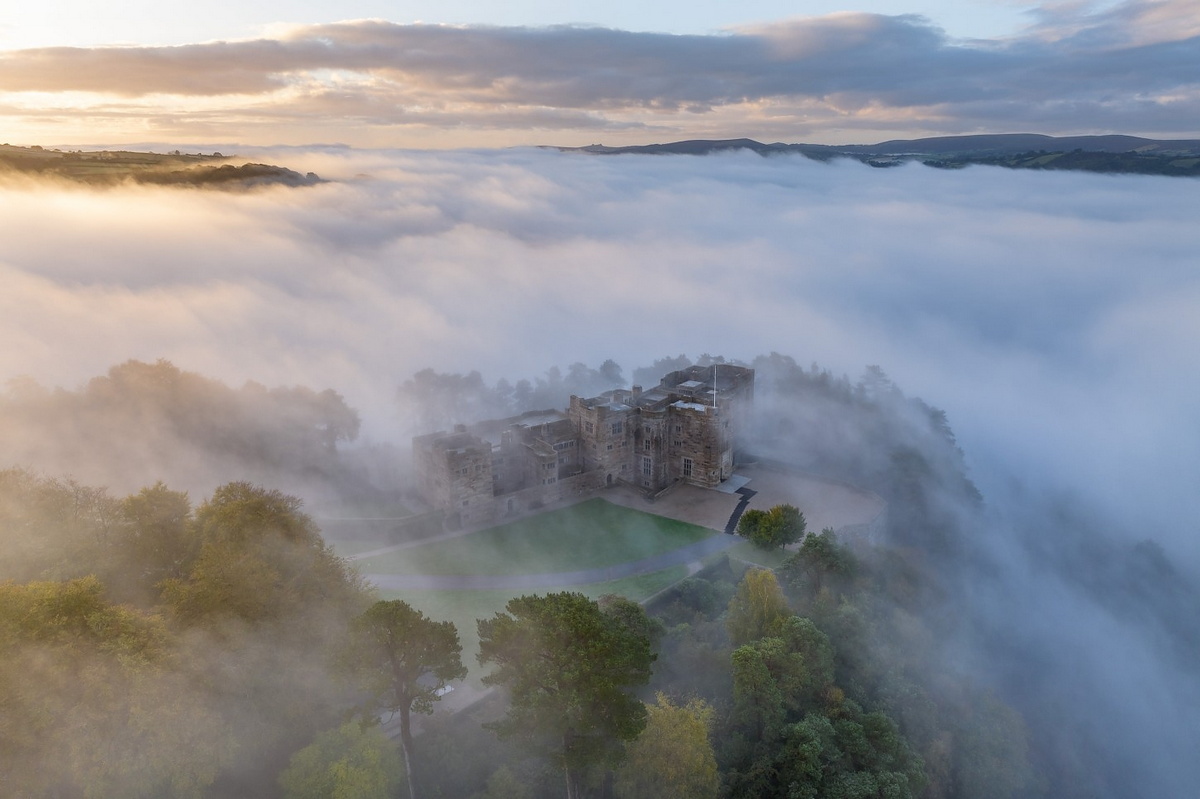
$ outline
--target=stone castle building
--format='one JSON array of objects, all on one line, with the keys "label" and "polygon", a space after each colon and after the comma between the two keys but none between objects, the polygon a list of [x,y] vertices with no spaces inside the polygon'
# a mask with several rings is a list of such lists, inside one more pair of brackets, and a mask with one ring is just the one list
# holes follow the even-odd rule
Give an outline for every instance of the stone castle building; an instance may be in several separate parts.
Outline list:
[{"label": "stone castle building", "polygon": [[488,524],[525,511],[621,483],[637,487],[652,496],[682,482],[711,488],[732,476],[738,442],[742,440],[753,397],[754,370],[728,364],[678,370],[665,376],[658,386],[644,392],[640,386],[616,390],[588,399],[572,396],[567,411],[538,411],[413,438],[413,457],[420,495],[432,506],[444,513],[449,526]]}]

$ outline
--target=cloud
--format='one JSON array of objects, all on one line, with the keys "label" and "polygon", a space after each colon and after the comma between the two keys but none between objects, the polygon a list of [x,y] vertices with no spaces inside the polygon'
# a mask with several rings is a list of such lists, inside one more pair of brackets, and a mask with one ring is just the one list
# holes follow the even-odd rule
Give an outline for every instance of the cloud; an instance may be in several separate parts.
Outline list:
[{"label": "cloud", "polygon": [[[1194,267],[1194,180],[977,168],[947,172],[915,166],[878,171],[853,162],[820,164],[797,157],[592,157],[537,150],[430,152],[327,149],[255,151],[251,155],[337,180],[313,187],[235,194],[140,187],[99,190],[26,184],[0,184],[7,235],[0,239],[0,380],[26,374],[47,385],[75,386],[127,358],[158,359],[226,381],[334,388],[362,413],[367,435],[403,444],[407,426],[392,403],[398,384],[421,368],[483,372],[486,379],[534,377],[550,366],[614,358],[627,372],[665,354],[710,352],[745,359],[774,350],[856,377],[867,364],[880,364],[905,391],[945,409],[996,522],[973,542],[994,553],[1000,568],[971,586],[973,611],[1003,636],[971,645],[979,663],[1011,669],[1030,691],[1091,732],[1116,771],[1170,796],[1194,780],[1194,765],[1177,755],[1192,739],[1179,697],[1196,696],[1195,680],[1161,653],[1171,634],[1169,614],[1144,620],[1104,576],[1124,561],[1118,547],[1096,567],[1066,569],[1080,540],[1155,540],[1185,576],[1198,562],[1200,379],[1194,367],[1200,280]],[[1046,499],[1087,510],[1086,536],[1068,535]]]},{"label": "cloud", "polygon": [[[296,142],[287,127],[299,123],[342,128],[345,140],[370,140],[358,125],[381,134],[458,127],[476,132],[480,144],[500,130],[512,132],[549,131],[582,133],[657,128],[680,135],[764,135],[804,126],[819,133],[823,128],[941,132],[998,128],[1072,132],[1108,130],[1193,136],[1200,95],[1200,19],[1186,2],[1131,0],[1105,12],[1044,6],[1039,23],[1020,35],[1001,40],[954,40],[922,16],[845,13],[738,28],[720,35],[673,35],[566,26],[544,28],[407,25],[367,20],[284,28],[274,38],[165,47],[50,48],[0,53],[0,81],[13,105],[26,93],[85,93],[95,115],[114,98],[147,114],[166,112],[182,116],[181,134],[191,122],[214,124],[229,139]],[[33,102],[25,124],[36,124],[41,106]],[[119,115],[108,119],[119,131]]]},{"label": "cloud", "polygon": [[334,387],[365,412],[367,429],[380,438],[397,435],[390,397],[400,381],[425,366],[520,378],[554,365],[613,357],[629,369],[667,353],[710,351],[746,358],[775,349],[855,375],[868,363],[881,363],[905,388],[946,409],[986,483],[999,486],[1012,475],[1069,485],[1112,506],[1127,522],[1173,531],[1200,512],[1188,475],[1196,473],[1198,443],[1177,431],[1195,429],[1192,305],[1200,295],[1190,231],[1192,181],[979,169],[948,173],[915,166],[891,171],[743,154],[709,158],[593,158],[540,151],[425,153],[291,150],[252,155],[342,180],[307,189],[228,194],[137,188],[103,191],[11,185],[0,189],[0,205],[13,233],[0,242],[5,347],[0,356],[0,376],[29,375],[69,387],[128,358],[168,358],[180,366],[227,380]]}]

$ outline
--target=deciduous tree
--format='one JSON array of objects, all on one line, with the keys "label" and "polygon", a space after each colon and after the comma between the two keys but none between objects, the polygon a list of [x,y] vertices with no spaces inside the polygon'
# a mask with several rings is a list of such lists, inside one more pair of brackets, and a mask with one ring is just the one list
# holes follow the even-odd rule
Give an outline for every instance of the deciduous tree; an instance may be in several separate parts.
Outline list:
[{"label": "deciduous tree", "polygon": [[733,646],[739,646],[777,632],[780,623],[790,615],[787,603],[773,572],[763,569],[750,569],[745,574],[728,606],[726,624]]},{"label": "deciduous tree", "polygon": [[237,619],[252,623],[296,618],[315,606],[334,612],[350,609],[357,613],[364,595],[360,578],[325,544],[312,520],[300,510],[299,499],[240,481],[222,486],[196,513],[196,532],[201,543],[199,553],[184,577],[163,582],[165,598],[180,619],[192,623]]},{"label": "deciduous tree", "polygon": [[709,736],[714,714],[713,708],[703,700],[695,699],[682,706],[675,705],[664,694],[658,693],[656,704],[647,706],[648,716],[646,728],[630,746],[627,761],[618,772],[616,781],[617,793],[623,799],[715,799],[719,792],[720,783],[715,755]]},{"label": "deciduous tree", "polygon": [[394,748],[377,726],[368,726],[352,721],[337,728],[321,733],[313,743],[293,754],[287,769],[280,774],[279,783],[285,799],[387,799],[395,796],[404,769]]},{"label": "deciduous tree", "polygon": [[160,617],[108,602],[98,579],[87,577],[64,582],[0,583],[0,755],[0,794],[7,796],[149,797],[160,796],[200,797],[229,755],[229,731],[172,671],[176,654],[167,628]]},{"label": "deciduous tree", "polygon": [[804,516],[796,507],[789,504],[775,505],[767,511],[752,509],[745,511],[738,524],[738,533],[760,547],[766,549],[779,549],[803,539],[806,529],[806,522]]}]

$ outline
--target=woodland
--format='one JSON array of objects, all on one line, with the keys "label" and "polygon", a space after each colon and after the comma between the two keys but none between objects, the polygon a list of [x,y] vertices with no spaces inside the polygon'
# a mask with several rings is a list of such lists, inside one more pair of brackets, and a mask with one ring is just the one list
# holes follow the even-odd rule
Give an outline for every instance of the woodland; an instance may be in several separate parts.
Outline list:
[{"label": "woodland", "polygon": [[[17,380],[0,399],[0,452],[12,467],[0,472],[0,792],[13,797],[558,797],[1070,797],[1121,795],[1091,741],[1074,733],[1082,718],[1042,702],[1054,685],[1020,685],[1015,642],[998,633],[985,651],[1004,667],[983,669],[961,654],[980,618],[967,590],[990,566],[971,541],[986,530],[985,509],[944,412],[905,394],[876,366],[855,382],[775,353],[757,358],[755,455],[870,488],[889,502],[886,537],[873,543],[841,541],[833,530],[804,531],[801,509],[776,508],[756,520],[766,552],[791,544],[775,570],[721,558],[643,606],[617,595],[594,600],[569,592],[514,596],[503,612],[478,621],[479,652],[462,652],[459,631],[402,601],[383,599],[332,549],[299,497],[270,486],[281,483],[353,503],[381,495],[379,455],[352,455],[359,415],[333,390],[227,386],[168,364],[128,362],[72,392]],[[593,393],[626,382],[620,367],[609,361],[594,369],[581,364],[512,383],[425,370],[398,387],[397,401],[425,427],[559,405],[564,393]],[[1141,591],[1146,614],[1167,600],[1194,604],[1196,597],[1152,544],[1118,550],[1100,541],[1079,556],[1121,555],[1112,576]],[[428,715],[473,659],[495,689],[465,711]],[[632,372],[636,383],[691,362],[680,355]],[[231,476],[195,500],[187,489],[223,473]],[[1196,644],[1182,629],[1175,637],[1181,658]],[[396,720],[396,741],[380,723]],[[100,487],[140,482],[126,491]]]}]

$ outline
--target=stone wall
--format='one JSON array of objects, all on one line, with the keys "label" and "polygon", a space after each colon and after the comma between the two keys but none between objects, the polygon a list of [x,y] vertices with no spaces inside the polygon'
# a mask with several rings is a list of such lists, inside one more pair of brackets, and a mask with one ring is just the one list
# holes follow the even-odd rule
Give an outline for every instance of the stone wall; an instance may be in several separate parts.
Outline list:
[{"label": "stone wall", "polygon": [[594,494],[605,486],[605,475],[598,472],[585,472],[567,478],[557,479],[554,483],[534,485],[514,492],[490,497],[488,504],[480,503],[470,518],[447,518],[447,526],[455,529],[467,526],[484,526],[495,523],[500,523],[552,505],[574,499],[580,499]]}]

